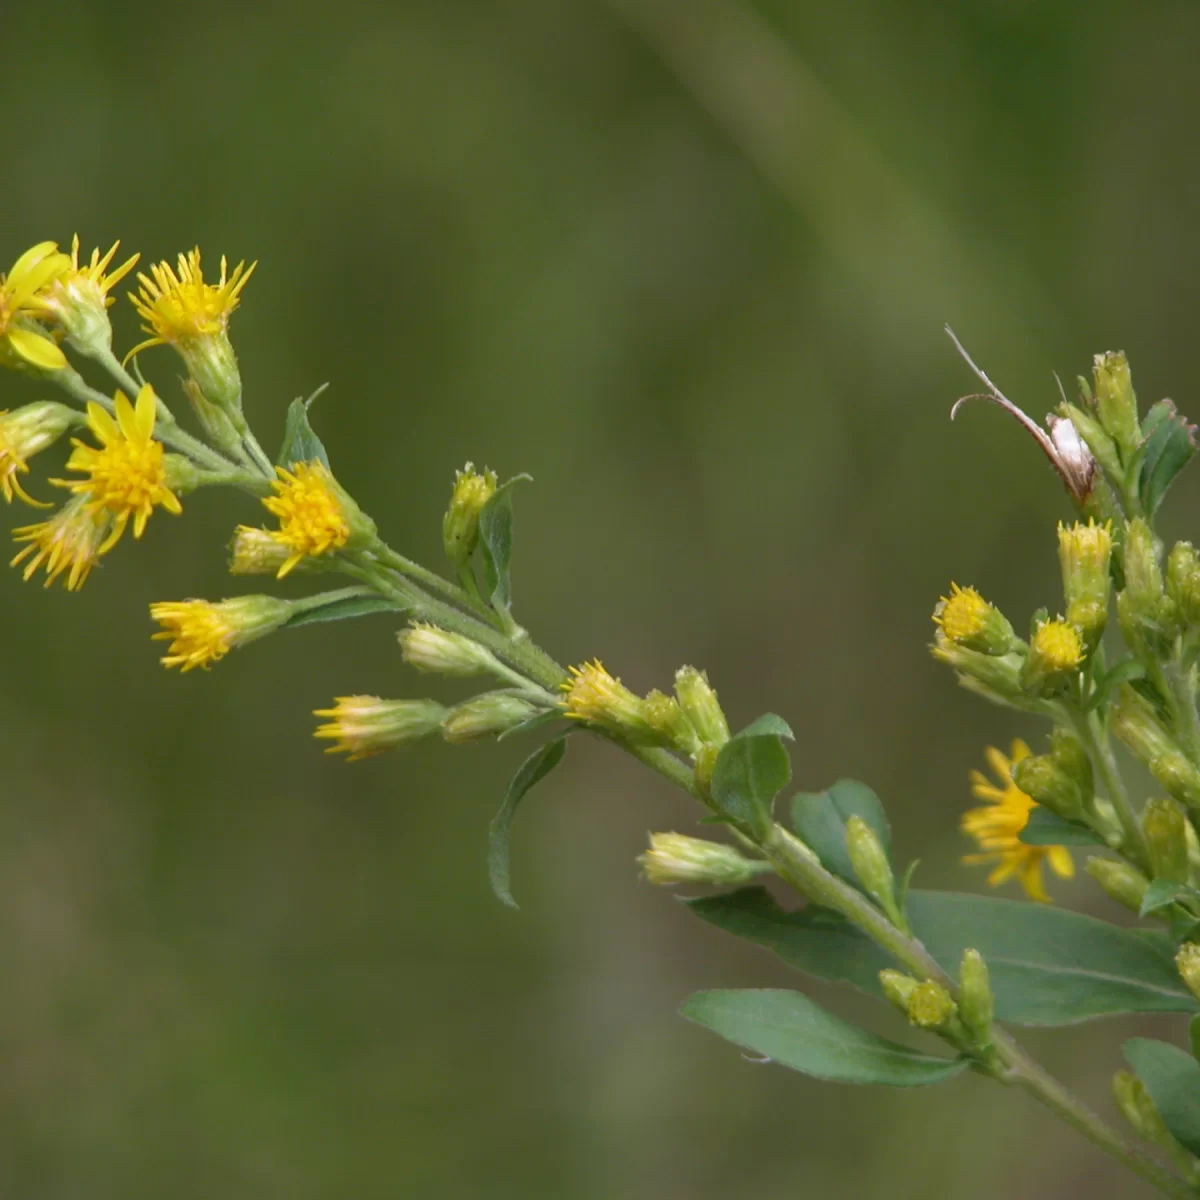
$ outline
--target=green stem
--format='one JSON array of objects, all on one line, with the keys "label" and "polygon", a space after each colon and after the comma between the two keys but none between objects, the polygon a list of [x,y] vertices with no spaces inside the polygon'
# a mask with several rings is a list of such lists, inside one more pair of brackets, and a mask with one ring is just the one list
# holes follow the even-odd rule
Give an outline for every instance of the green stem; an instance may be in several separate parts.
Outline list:
[{"label": "green stem", "polygon": [[1104,785],[1108,798],[1119,821],[1123,834],[1122,851],[1144,871],[1149,871],[1149,857],[1146,842],[1106,733],[1101,730],[1096,713],[1084,714],[1072,708],[1069,715],[1073,727],[1087,750]]},{"label": "green stem", "polygon": [[[840,913],[916,977],[936,981],[954,996],[958,990],[952,978],[941,968],[918,939],[900,931],[865,896],[823,868],[808,847],[780,825],[773,823],[766,837],[755,844],[779,875],[812,902]],[[1035,1061],[1004,1030],[993,1030],[993,1042],[997,1058],[1004,1069],[1000,1079],[1018,1086],[1101,1149],[1165,1194],[1183,1200],[1196,1197],[1190,1186],[1129,1145],[1091,1109]],[[635,756],[704,803],[704,799],[689,767],[668,752],[651,748],[627,747]]]},{"label": "green stem", "polygon": [[381,541],[376,551],[380,562],[457,604],[470,609],[478,616],[493,621],[495,615],[483,605],[481,600],[474,599],[461,588],[437,573],[400,554]]},{"label": "green stem", "polygon": [[1178,656],[1174,656],[1162,666],[1171,699],[1176,733],[1193,765],[1200,766],[1200,715],[1197,711],[1196,699],[1190,683],[1189,673]]}]

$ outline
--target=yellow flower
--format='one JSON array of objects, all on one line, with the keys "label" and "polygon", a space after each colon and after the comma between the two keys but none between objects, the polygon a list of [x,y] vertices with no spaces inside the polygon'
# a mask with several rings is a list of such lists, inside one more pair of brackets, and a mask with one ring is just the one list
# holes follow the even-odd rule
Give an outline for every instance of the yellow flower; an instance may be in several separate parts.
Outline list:
[{"label": "yellow flower", "polygon": [[45,522],[13,530],[15,541],[28,543],[10,562],[14,567],[29,557],[23,575],[27,582],[44,563],[47,576],[45,586],[50,587],[61,573],[68,572],[65,586],[70,592],[81,588],[92,568],[98,561],[112,525],[112,515],[105,511],[94,512],[83,498],[76,497]]},{"label": "yellow flower", "polygon": [[1040,659],[1045,671],[1054,673],[1072,671],[1080,666],[1084,655],[1084,645],[1077,629],[1063,619],[1042,622],[1034,633],[1031,644],[1031,656]]},{"label": "yellow flower", "polygon": [[447,709],[431,700],[386,700],[373,695],[337,697],[335,708],[314,711],[315,716],[332,718],[329,722],[318,727],[314,734],[317,739],[333,739],[335,743],[325,753],[347,753],[350,761],[359,760],[436,732],[447,715]]},{"label": "yellow flower", "polygon": [[47,241],[37,244],[20,256],[6,276],[0,276],[0,360],[12,366],[27,364],[45,371],[57,371],[67,366],[67,359],[55,341],[30,326],[39,318],[54,315],[45,295],[46,287],[70,269],[72,259],[58,251],[56,242]]},{"label": "yellow flower", "polygon": [[163,630],[153,635],[154,640],[170,640],[168,652],[161,660],[166,668],[178,667],[185,673],[197,667],[207,668],[224,657],[233,647],[243,645],[280,627],[292,612],[292,604],[267,596],[244,596],[216,603],[198,599],[150,604],[151,617],[163,626]]},{"label": "yellow flower", "polygon": [[295,464],[291,471],[276,467],[279,477],[272,485],[278,495],[262,500],[265,508],[280,520],[281,529],[270,535],[291,553],[279,568],[276,576],[281,579],[306,557],[324,555],[340,549],[349,542],[352,530],[342,494],[326,467],[319,461]]},{"label": "yellow flower", "polygon": [[956,643],[964,643],[976,637],[983,629],[992,606],[973,587],[961,588],[952,582],[950,596],[942,598],[933,619],[941,627],[947,638]]},{"label": "yellow flower", "polygon": [[1027,894],[1034,900],[1048,902],[1049,898],[1043,886],[1042,867],[1044,859],[1059,877],[1068,878],[1074,874],[1074,864],[1069,852],[1064,846],[1027,845],[1018,839],[1037,803],[1018,788],[1012,777],[1013,766],[1030,755],[1030,748],[1020,739],[1013,741],[1010,758],[990,746],[985,753],[999,787],[976,770],[970,773],[973,794],[988,803],[964,813],[961,823],[962,830],[977,841],[983,853],[968,855],[961,860],[966,864],[997,863],[988,878],[989,885],[997,886],[1017,874]]},{"label": "yellow flower", "polygon": [[150,277],[140,273],[137,277],[141,286],[137,293],[130,293],[130,298],[143,321],[143,330],[152,335],[129,352],[127,360],[147,348],[162,344],[177,345],[225,332],[229,318],[238,305],[241,292],[257,266],[256,262],[247,267],[242,261],[229,274],[226,257],[222,256],[219,282],[210,284],[204,281],[199,247],[178,256],[177,270],[166,261],[150,266]]},{"label": "yellow flower", "polygon": [[561,685],[566,695],[566,716],[588,721],[620,731],[645,733],[649,731],[643,714],[642,701],[604,668],[603,664],[597,659],[578,667],[570,666],[571,677]]},{"label": "yellow flower", "polygon": [[112,531],[98,552],[107,553],[120,539],[132,517],[135,537],[140,538],[156,505],[178,515],[183,507],[168,483],[164,446],[153,438],[156,419],[156,396],[148,384],[140,389],[135,406],[119,390],[115,397],[115,418],[94,402],[87,405],[88,426],[101,444],[98,449],[72,438],[75,447],[66,468],[86,474],[88,479],[51,481],[79,495],[86,495],[89,509],[94,512],[106,511],[113,515]]},{"label": "yellow flower", "polygon": [[109,273],[108,268],[121,243],[115,242],[103,256],[97,248],[92,250],[90,260],[81,266],[79,258],[80,242],[77,233],[73,239],[69,268],[56,278],[46,290],[45,305],[61,320],[66,320],[65,315],[75,308],[104,309],[112,306],[114,298],[108,294],[114,286],[123,279],[136,264],[141,256],[136,253]]}]

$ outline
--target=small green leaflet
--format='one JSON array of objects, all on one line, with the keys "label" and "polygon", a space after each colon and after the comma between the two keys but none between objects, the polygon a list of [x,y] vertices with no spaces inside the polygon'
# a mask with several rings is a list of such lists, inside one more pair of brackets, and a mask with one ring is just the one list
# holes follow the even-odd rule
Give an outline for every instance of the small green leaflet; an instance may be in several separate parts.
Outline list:
[{"label": "small green leaflet", "polygon": [[402,607],[393,601],[372,593],[348,596],[341,592],[332,592],[328,603],[299,612],[290,618],[283,627],[288,629],[314,623],[342,620],[385,611],[392,612],[403,611]]},{"label": "small green leaflet", "polygon": [[715,990],[696,993],[683,1004],[681,1014],[742,1048],[819,1079],[841,1083],[910,1086],[932,1084],[950,1078],[965,1069],[967,1062],[922,1054],[854,1026],[827,1011],[802,994],[784,990],[762,989],[754,990]]},{"label": "small green leaflet", "polygon": [[1200,891],[1182,883],[1175,883],[1160,879],[1151,882],[1143,897],[1139,915],[1146,916],[1156,912],[1179,900],[1200,900]]},{"label": "small green leaflet", "polygon": [[1163,1122],[1174,1137],[1194,1155],[1200,1155],[1200,1065],[1192,1055],[1180,1048],[1154,1039],[1134,1038],[1124,1043],[1123,1050],[1126,1059],[1146,1088]]},{"label": "small green leaflet", "polygon": [[1037,846],[1052,845],[1105,845],[1103,839],[1094,831],[1080,822],[1069,821],[1038,805],[1031,812],[1024,827],[1017,837],[1024,844]]},{"label": "small green leaflet", "polygon": [[710,787],[714,805],[721,816],[735,826],[762,836],[770,824],[773,799],[790,779],[790,760],[782,739],[792,733],[780,718],[768,713],[729,740],[721,750],[714,766]]},{"label": "small green leaflet", "polygon": [[566,735],[544,744],[526,759],[518,769],[510,783],[502,805],[489,827],[488,867],[493,891],[502,902],[514,909],[518,906],[511,892],[510,879],[510,853],[509,842],[511,827],[518,806],[525,795],[561,762],[566,748]]},{"label": "small green leaflet", "polygon": [[519,474],[498,487],[485,504],[480,513],[478,529],[483,560],[485,582],[489,603],[498,611],[508,612],[512,608],[510,566],[512,547],[512,488],[519,482],[533,480],[528,474]]},{"label": "small green leaflet", "polygon": [[1145,439],[1140,451],[1142,458],[1138,481],[1140,499],[1148,516],[1153,516],[1173,480],[1196,453],[1196,428],[1178,413],[1172,401],[1162,399],[1150,409],[1143,423]]},{"label": "small green leaflet", "polygon": [[278,466],[289,468],[297,463],[318,460],[328,469],[329,463],[327,453],[321,441],[312,429],[308,419],[308,409],[319,396],[328,388],[329,384],[322,384],[307,400],[299,398],[292,401],[287,412],[284,437],[277,461]]}]

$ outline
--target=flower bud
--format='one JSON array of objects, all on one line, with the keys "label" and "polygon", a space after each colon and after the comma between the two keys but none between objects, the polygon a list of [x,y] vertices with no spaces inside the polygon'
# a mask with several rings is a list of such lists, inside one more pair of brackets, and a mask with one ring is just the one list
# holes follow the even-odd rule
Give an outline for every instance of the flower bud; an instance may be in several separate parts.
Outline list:
[{"label": "flower bud", "polygon": [[702,742],[720,747],[729,740],[730,733],[727,721],[718,701],[717,693],[711,686],[704,672],[688,665],[680,668],[675,677],[675,693],[680,705]]},{"label": "flower bud", "polygon": [[571,677],[561,686],[565,694],[566,716],[583,720],[626,736],[646,738],[653,734],[645,719],[642,700],[609,673],[597,659],[577,667],[569,667]]},{"label": "flower bud", "polygon": [[1069,528],[1060,523],[1058,527],[1059,553],[1067,609],[1066,620],[1080,630],[1088,647],[1094,649],[1103,632],[1107,617],[1110,588],[1109,567],[1112,547],[1111,524],[1097,525],[1093,519],[1086,525],[1077,522]]},{"label": "flower bud", "polygon": [[1189,870],[1187,835],[1187,818],[1183,806],[1173,799],[1157,798],[1147,802],[1142,815],[1142,827],[1149,852],[1154,878],[1174,883],[1187,883]]},{"label": "flower bud", "polygon": [[962,685],[983,695],[994,702],[1021,707],[1026,700],[1021,681],[1024,657],[1016,653],[993,656],[955,644],[940,629],[931,648],[932,655],[955,670]]},{"label": "flower bud", "polygon": [[457,471],[450,502],[443,521],[443,545],[448,558],[456,566],[464,566],[472,556],[478,541],[478,523],[481,510],[497,489],[497,473],[485,469],[482,474],[475,471],[469,461],[461,471]]},{"label": "flower bud", "polygon": [[1150,882],[1137,869],[1122,861],[1097,857],[1089,857],[1085,865],[1086,870],[1110,898],[1136,913],[1140,913],[1142,901]]},{"label": "flower bud", "polygon": [[28,460],[54,443],[77,419],[76,412],[64,405],[49,400],[30,404],[13,411],[0,411],[0,492],[9,503],[15,494],[28,504],[37,504],[25,491],[17,475],[29,472]]},{"label": "flower bud", "polygon": [[951,1025],[957,1014],[957,1006],[947,990],[940,984],[934,981],[926,981],[918,984],[909,996],[906,1008],[907,1015],[911,1023],[920,1028],[932,1030],[941,1030]]},{"label": "flower bud", "polygon": [[1126,685],[1120,688],[1111,711],[1111,730],[1149,769],[1159,783],[1174,797],[1191,806],[1200,806],[1200,772],[1193,766],[1166,732],[1148,702]]},{"label": "flower bud", "polygon": [[[290,551],[267,530],[241,525],[236,528],[234,537],[230,545],[229,572],[234,575],[277,575],[289,558]],[[297,565],[297,570],[305,571],[314,569],[318,560],[306,559]]]},{"label": "flower bud", "polygon": [[711,779],[720,750],[716,745],[704,744],[696,756],[694,767],[694,778],[699,794],[704,798],[710,798]]},{"label": "flower bud", "polygon": [[869,894],[873,896],[895,922],[898,912],[895,897],[893,872],[886,852],[876,832],[860,816],[852,815],[846,823],[845,835],[847,850],[855,873]]},{"label": "flower bud", "polygon": [[428,623],[415,622],[397,635],[404,660],[422,672],[461,677],[472,676],[491,671],[499,665],[494,655],[483,646],[469,638]]},{"label": "flower bud", "polygon": [[952,582],[949,597],[941,597],[932,617],[947,640],[958,646],[991,656],[1002,656],[1016,649],[1018,641],[1011,625],[1000,611],[983,598],[973,587],[961,588]]},{"label": "flower bud", "polygon": [[431,700],[388,700],[373,696],[348,696],[337,698],[335,708],[314,711],[314,715],[332,718],[329,722],[318,727],[314,734],[316,738],[334,739],[336,744],[327,749],[327,753],[346,752],[351,762],[413,742],[437,732],[447,714],[445,707]]},{"label": "flower bud", "polygon": [[733,847],[673,833],[651,833],[649,849],[638,857],[645,879],[656,886],[669,886],[682,883],[722,886],[742,885],[772,868],[767,863],[746,858]]},{"label": "flower bud", "polygon": [[1138,1135],[1155,1144],[1166,1146],[1172,1144],[1174,1140],[1162,1120],[1149,1094],[1141,1080],[1129,1070],[1123,1069],[1115,1073],[1112,1084],[1114,1098],[1123,1115]]},{"label": "flower bud", "polygon": [[991,988],[989,973],[985,961],[977,949],[968,948],[964,952],[960,967],[960,985],[959,1014],[966,1029],[975,1043],[986,1044],[990,1041],[994,1014],[994,996]]},{"label": "flower bud", "polygon": [[1084,661],[1085,649],[1083,640],[1074,626],[1061,619],[1041,621],[1031,637],[1029,653],[1022,672],[1022,685],[1028,694],[1041,698],[1051,697],[1061,692],[1078,672]]},{"label": "flower bud", "polygon": [[1041,806],[1068,820],[1082,819],[1085,800],[1090,800],[1090,795],[1085,798],[1077,782],[1057,763],[1052,755],[1028,756],[1016,764],[1013,771],[1013,779],[1019,789],[1031,797]]},{"label": "flower bud", "polygon": [[1160,564],[1160,548],[1156,538],[1144,520],[1138,518],[1127,523],[1124,546],[1125,587],[1118,600],[1118,615],[1126,640],[1135,648],[1144,648],[1156,653],[1163,652],[1168,648],[1170,639],[1171,611],[1166,596]]},{"label": "flower bud", "polygon": [[1176,955],[1175,961],[1181,977],[1196,998],[1200,1000],[1200,944],[1193,942],[1185,942],[1179,949]]},{"label": "flower bud", "polygon": [[1166,582],[1167,593],[1172,605],[1176,622],[1183,631],[1200,622],[1200,556],[1189,542],[1179,542],[1172,549],[1167,559]]},{"label": "flower bud", "polygon": [[236,457],[242,453],[242,433],[245,429],[245,422],[239,411],[234,410],[232,415],[228,410],[211,402],[194,379],[189,378],[183,381],[183,389],[189,401],[192,410],[207,439],[214,445]]},{"label": "flower bud", "polygon": [[455,743],[506,732],[534,716],[540,711],[535,705],[519,696],[504,691],[483,694],[453,708],[441,723],[443,738],[448,742]]},{"label": "flower bud", "polygon": [[1120,450],[1123,461],[1127,462],[1140,444],[1142,436],[1136,399],[1132,385],[1129,367],[1124,352],[1110,352],[1093,357],[1093,377],[1096,406],[1101,424]]},{"label": "flower bud", "polygon": [[677,700],[656,689],[651,691],[640,704],[643,721],[665,746],[692,757],[700,750],[702,743],[695,729]]},{"label": "flower bud", "polygon": [[919,984],[917,980],[899,971],[888,968],[880,971],[879,976],[880,983],[885,996],[892,1004],[907,1016],[909,1003]]}]

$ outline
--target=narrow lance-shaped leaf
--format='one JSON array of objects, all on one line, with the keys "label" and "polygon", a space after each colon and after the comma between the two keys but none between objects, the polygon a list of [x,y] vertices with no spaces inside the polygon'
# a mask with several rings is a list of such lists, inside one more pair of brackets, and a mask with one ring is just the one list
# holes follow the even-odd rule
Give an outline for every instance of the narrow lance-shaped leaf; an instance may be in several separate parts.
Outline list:
[{"label": "narrow lance-shaped leaf", "polygon": [[328,455],[320,439],[312,429],[308,419],[308,409],[329,385],[325,384],[316,390],[307,400],[299,398],[292,400],[287,412],[284,437],[277,461],[279,466],[289,468],[299,462],[320,461],[324,466],[329,467]]},{"label": "narrow lance-shaped leaf", "polygon": [[1200,1155],[1200,1063],[1185,1050],[1154,1039],[1134,1038],[1124,1043],[1123,1050],[1126,1059],[1146,1088],[1163,1122],[1174,1137],[1194,1155]]},{"label": "narrow lance-shaped leaf", "polygon": [[516,483],[532,480],[528,474],[520,474],[500,485],[490,497],[480,512],[478,529],[483,561],[485,582],[489,603],[498,611],[507,612],[511,607],[511,583],[510,566],[512,550],[512,489]]},{"label": "narrow lance-shaped leaf", "polygon": [[966,1062],[922,1054],[861,1029],[824,1010],[808,997],[791,991],[763,989],[759,990],[718,990],[694,993],[681,1008],[681,1014],[737,1045],[787,1067],[823,1080],[842,1083],[913,1086],[936,1083],[962,1072]]},{"label": "narrow lance-shaped leaf", "polygon": [[1029,845],[1106,845],[1098,833],[1082,823],[1067,820],[1039,805],[1032,810],[1026,824],[1017,837],[1023,843]]},{"label": "narrow lance-shaped leaf", "polygon": [[335,592],[330,594],[330,601],[298,612],[287,621],[283,628],[293,628],[309,624],[341,620],[387,611],[391,612],[404,611],[395,601],[373,594],[351,595]]},{"label": "narrow lance-shaped leaf", "polygon": [[566,746],[565,735],[545,744],[528,757],[518,769],[511,781],[502,805],[489,828],[489,846],[488,859],[490,880],[494,892],[502,902],[514,908],[518,907],[511,891],[509,838],[512,824],[518,806],[527,792],[555,768],[563,758]]}]

